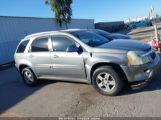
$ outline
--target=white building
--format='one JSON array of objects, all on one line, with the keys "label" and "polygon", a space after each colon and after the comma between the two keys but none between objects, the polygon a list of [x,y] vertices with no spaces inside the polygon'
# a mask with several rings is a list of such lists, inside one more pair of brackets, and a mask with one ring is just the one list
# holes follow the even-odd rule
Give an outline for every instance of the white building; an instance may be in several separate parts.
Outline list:
[{"label": "white building", "polygon": [[125,20],[125,23],[135,22],[140,21],[142,21],[148,18],[147,16],[145,17],[139,17],[131,19]]},{"label": "white building", "polygon": [[[13,56],[18,43],[19,43],[19,41],[27,35],[34,33],[47,31],[51,31],[56,30],[65,29],[65,27],[64,25],[61,29],[59,26],[53,18],[44,18],[26,17],[16,17],[0,16],[0,64],[3,64],[8,62],[13,61]],[[94,28],[94,20],[92,19],[72,19],[71,23],[68,26],[68,28],[72,28],[72,29],[76,28],[80,28],[84,29],[87,28],[91,29]]]}]

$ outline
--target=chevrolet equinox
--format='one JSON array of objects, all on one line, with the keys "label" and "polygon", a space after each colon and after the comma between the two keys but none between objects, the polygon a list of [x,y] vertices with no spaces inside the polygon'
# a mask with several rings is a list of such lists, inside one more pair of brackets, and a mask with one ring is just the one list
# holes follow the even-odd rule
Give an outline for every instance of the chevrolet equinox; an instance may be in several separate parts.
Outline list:
[{"label": "chevrolet equinox", "polygon": [[37,84],[39,79],[44,79],[62,81],[60,80],[67,81],[80,82],[92,84],[96,89],[99,92],[104,95],[117,95],[123,88],[126,82],[131,83],[138,82],[138,83],[147,81],[154,77],[159,65],[160,59],[153,49],[146,43],[134,40],[128,40],[123,39],[111,41],[104,37],[89,30],[74,30],[70,30],[45,32],[29,35],[22,39],[18,46],[14,56],[15,60],[15,64],[18,70],[22,76],[25,83],[29,86],[33,86]]}]

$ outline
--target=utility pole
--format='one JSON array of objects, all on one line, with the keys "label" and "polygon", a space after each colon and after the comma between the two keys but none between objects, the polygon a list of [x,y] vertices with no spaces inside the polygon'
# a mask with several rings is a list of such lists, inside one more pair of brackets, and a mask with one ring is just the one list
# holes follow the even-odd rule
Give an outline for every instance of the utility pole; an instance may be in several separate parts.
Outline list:
[{"label": "utility pole", "polygon": [[160,38],[159,37],[157,25],[155,22],[154,26],[155,34],[155,38],[157,42]]}]

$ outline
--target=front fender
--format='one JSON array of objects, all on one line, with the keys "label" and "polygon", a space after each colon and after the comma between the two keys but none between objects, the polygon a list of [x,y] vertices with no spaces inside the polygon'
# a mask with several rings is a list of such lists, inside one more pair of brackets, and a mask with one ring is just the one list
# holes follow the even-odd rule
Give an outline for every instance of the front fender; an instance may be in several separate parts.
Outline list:
[{"label": "front fender", "polygon": [[109,63],[114,63],[119,65],[123,65],[127,64],[127,56],[126,58],[125,54],[106,54],[108,55],[104,54],[93,54],[92,59],[92,66],[95,64],[102,62]]},{"label": "front fender", "polygon": [[92,54],[85,62],[85,66],[87,74],[87,78],[90,82],[91,80],[91,71],[94,65],[95,66],[97,64],[107,64],[105,65],[110,64],[116,64],[120,66],[125,65],[128,63],[127,60],[127,58],[125,54],[106,54],[98,53],[100,54],[95,53],[97,54]]}]

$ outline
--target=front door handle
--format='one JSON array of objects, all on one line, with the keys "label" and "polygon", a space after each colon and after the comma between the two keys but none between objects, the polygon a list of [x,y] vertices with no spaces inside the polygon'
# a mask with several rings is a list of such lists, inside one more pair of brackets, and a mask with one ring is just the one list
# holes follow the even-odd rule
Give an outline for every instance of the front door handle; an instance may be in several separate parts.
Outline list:
[{"label": "front door handle", "polygon": [[33,55],[28,56],[31,58],[32,58],[35,56]]},{"label": "front door handle", "polygon": [[54,55],[54,58],[58,58],[59,56],[58,55]]}]

